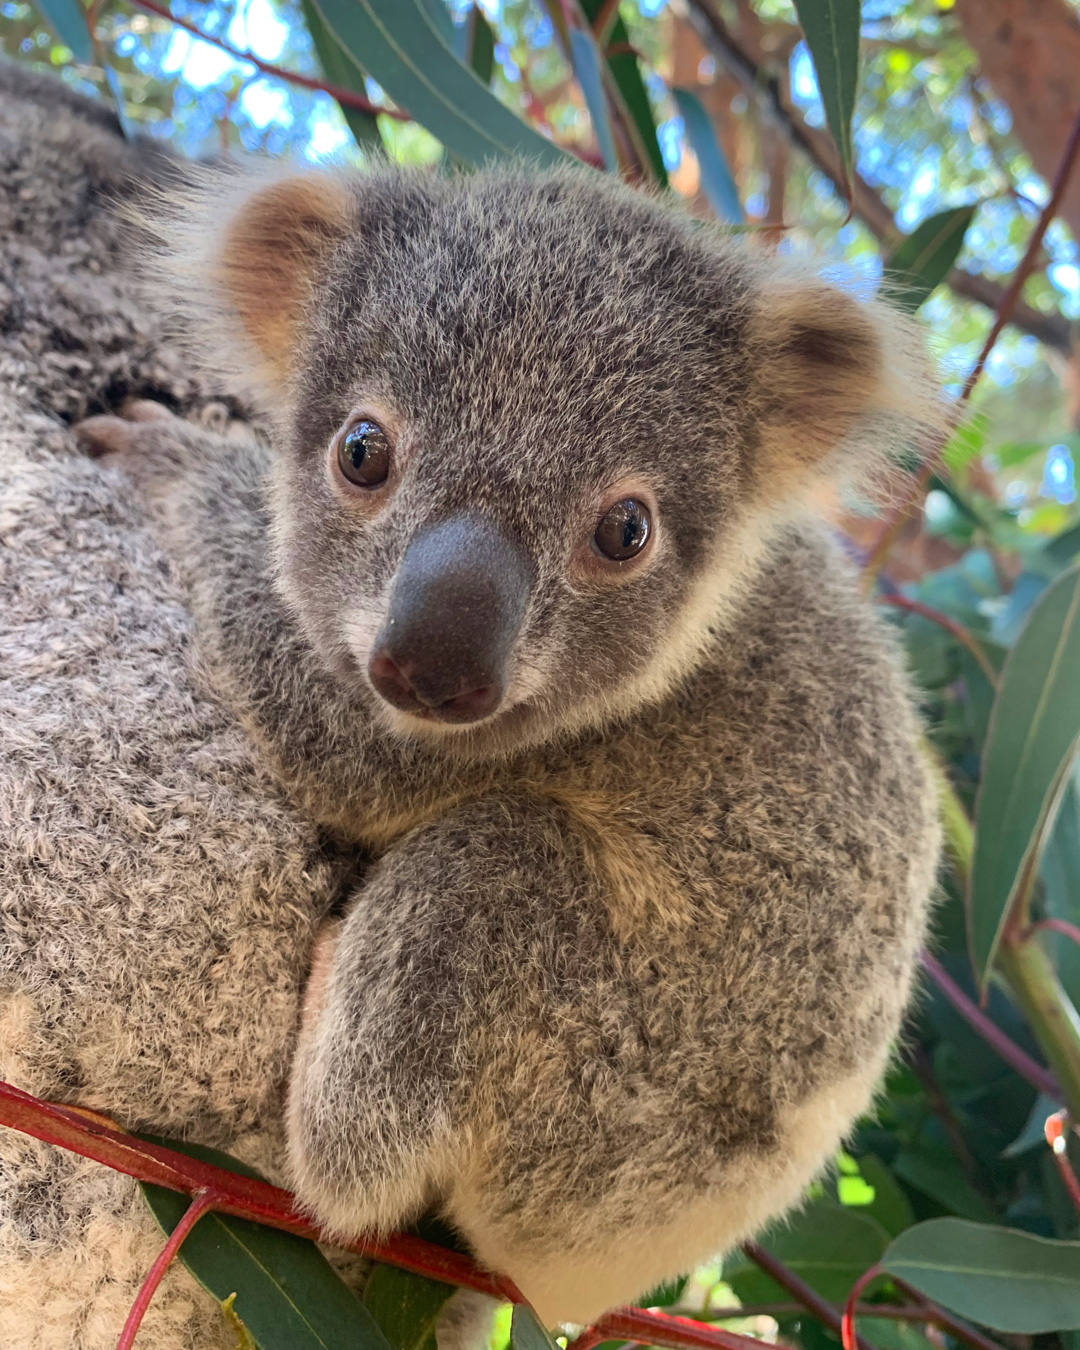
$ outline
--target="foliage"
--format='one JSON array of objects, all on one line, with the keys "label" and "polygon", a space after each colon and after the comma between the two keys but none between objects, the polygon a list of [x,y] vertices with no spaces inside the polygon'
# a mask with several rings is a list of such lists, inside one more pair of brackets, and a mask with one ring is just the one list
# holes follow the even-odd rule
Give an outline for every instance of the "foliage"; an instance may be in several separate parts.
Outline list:
[{"label": "foliage", "polygon": [[[1065,1350],[1080,1321],[1077,1146],[1067,1121],[1048,1150],[1043,1126],[1061,1107],[1080,1120],[1080,968],[1080,571],[1074,457],[1080,451],[1047,355],[1015,330],[994,349],[970,413],[932,464],[913,516],[868,580],[902,637],[923,692],[930,750],[941,763],[949,857],[934,945],[945,975],[928,981],[880,1105],[800,1213],[715,1269],[643,1301],[738,1331],[773,1331],[809,1350],[835,1345],[841,1330],[837,1308],[856,1284],[873,1306],[859,1329],[880,1350],[923,1350],[945,1338],[985,1345],[958,1317],[1006,1333],[1048,1333]],[[901,305],[921,312],[964,369],[983,342],[990,318],[946,286],[956,263],[996,284],[1015,268],[1046,195],[943,0],[890,5],[833,0],[755,0],[755,17],[782,56],[717,111],[717,48],[699,61],[697,83],[673,79],[672,47],[687,40],[685,26],[655,5],[579,0],[444,5],[442,0],[246,0],[206,4],[178,0],[173,12],[241,54],[221,59],[218,78],[193,84],[194,47],[138,0],[96,6],[86,34],[81,0],[8,0],[0,9],[8,51],[58,65],[72,81],[119,97],[126,123],[197,149],[208,137],[317,158],[330,149],[362,159],[377,144],[396,157],[463,169],[509,152],[548,163],[573,154],[634,181],[687,192],[696,211],[751,230],[767,217],[785,250],[814,242],[885,282]],[[447,1285],[377,1263],[361,1300],[349,1295],[309,1241],[217,1215],[199,1220],[180,1256],[267,1350],[330,1343],[352,1318],[354,1344],[426,1350]],[[1031,315],[1077,314],[1076,244],[1058,222],[1022,297]],[[826,126],[839,145],[837,177],[804,160],[763,167],[778,108],[807,134]],[[330,82],[375,106],[336,108],[326,95],[267,77],[242,56],[249,43],[258,55]],[[841,198],[856,171],[897,221],[879,242]],[[542,1350],[551,1338],[522,1307],[497,1335],[519,1350]],[[881,539],[858,503],[846,503],[839,522],[860,549]],[[251,1310],[253,1297],[263,1313],[284,1297],[308,1328],[334,1323],[326,1338]],[[149,1199],[164,1228],[177,1224],[185,1204],[162,1190]],[[922,1297],[920,1320],[895,1320],[898,1305]],[[258,3],[265,9],[261,35],[244,27]],[[647,1336],[625,1318],[611,1334]],[[276,25],[283,37],[271,52],[265,34]]]}]

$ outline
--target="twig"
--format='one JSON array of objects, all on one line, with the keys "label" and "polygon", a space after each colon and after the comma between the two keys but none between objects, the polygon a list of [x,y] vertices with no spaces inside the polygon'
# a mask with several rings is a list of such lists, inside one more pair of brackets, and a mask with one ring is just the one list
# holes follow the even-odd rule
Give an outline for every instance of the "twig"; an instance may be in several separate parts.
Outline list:
[{"label": "twig", "polygon": [[1052,931],[1064,936],[1076,944],[1080,946],[1080,928],[1066,920],[1055,917],[1049,917],[1036,921],[1028,930],[1024,937],[1039,931]]},{"label": "twig", "polygon": [[968,1023],[1014,1071],[1040,1091],[1057,1100],[1061,1100],[1061,1091],[1054,1076],[1017,1045],[970,999],[933,956],[924,951],[920,956],[924,969],[945,997]]},{"label": "twig", "polygon": [[970,652],[987,678],[992,688],[996,691],[998,684],[998,676],[984,650],[970,631],[940,611],[897,592],[879,595],[878,601],[924,618],[948,632]]},{"label": "twig", "polygon": [[949,1139],[953,1151],[969,1183],[976,1192],[985,1195],[985,1188],[979,1167],[968,1146],[961,1127],[937,1079],[929,1055],[923,1046],[917,1045],[911,1055],[910,1061],[912,1068],[922,1085],[932,1110],[941,1123]]},{"label": "twig", "polygon": [[[743,1245],[744,1254],[828,1328],[836,1334],[842,1334],[842,1316],[835,1307],[817,1293],[814,1289],[763,1247],[751,1242]],[[870,1350],[866,1342],[856,1337],[851,1346],[844,1342],[845,1350]]]},{"label": "twig", "polygon": [[1060,1111],[1049,1116],[1044,1124],[1044,1133],[1066,1190],[1077,1214],[1080,1215],[1080,1184],[1068,1158],[1067,1143],[1069,1124],[1067,1113]]},{"label": "twig", "polygon": [[[1051,187],[1050,197],[1040,214],[1025,251],[999,304],[994,321],[977,358],[966,379],[958,400],[959,405],[966,403],[981,377],[989,357],[1017,302],[1024,284],[1034,268],[1046,233],[1057,213],[1080,152],[1080,108],[1078,108]],[[904,526],[912,508],[922,497],[931,478],[940,467],[943,446],[938,446],[934,453],[925,460],[910,490],[883,528],[868,557],[866,571],[868,578],[876,575]]]},{"label": "twig", "polygon": [[165,5],[153,0],[132,0],[133,4],[183,29],[198,39],[216,46],[238,61],[254,65],[259,71],[312,91],[326,93],[344,105],[372,115],[383,115],[399,121],[411,121],[409,114],[403,110],[376,104],[358,93],[269,63],[249,52],[242,52],[220,38],[206,33],[189,21],[174,15]]},{"label": "twig", "polygon": [[174,1229],[146,1276],[128,1315],[115,1350],[131,1350],[145,1314],[155,1293],[184,1240],[201,1217],[213,1208],[214,1200],[212,1193],[206,1192],[196,1196]]},{"label": "twig", "polygon": [[[915,1307],[909,1310],[917,1313],[930,1323],[946,1331],[957,1340],[969,1346],[973,1350],[1002,1350],[998,1344],[970,1325],[939,1305],[927,1299],[915,1288],[895,1276],[890,1276],[895,1286],[914,1301]],[[856,1306],[855,1313],[862,1315],[863,1309]]]},{"label": "twig", "polygon": [[569,1344],[566,1350],[589,1350],[606,1340],[621,1340],[649,1345],[685,1347],[689,1350],[762,1350],[762,1342],[758,1339],[731,1332],[686,1318],[657,1311],[626,1307],[606,1314]]},{"label": "twig", "polygon": [[866,1271],[856,1282],[851,1291],[840,1321],[840,1333],[843,1350],[856,1350],[861,1343],[856,1333],[855,1326],[859,1297],[869,1285],[886,1273],[883,1267],[877,1264]]}]

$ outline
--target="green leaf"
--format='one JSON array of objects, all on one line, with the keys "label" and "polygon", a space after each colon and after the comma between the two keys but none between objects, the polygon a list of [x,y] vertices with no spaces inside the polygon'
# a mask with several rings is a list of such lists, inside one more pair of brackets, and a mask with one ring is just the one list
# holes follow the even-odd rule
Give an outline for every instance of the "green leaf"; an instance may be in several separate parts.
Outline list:
[{"label": "green leaf", "polygon": [[939,212],[923,221],[897,247],[884,264],[884,276],[887,293],[901,307],[913,313],[945,279],[955,262],[976,209],[974,204]]},{"label": "green leaf", "polygon": [[[180,1248],[180,1258],[199,1282],[240,1320],[262,1350],[391,1350],[369,1311],[337,1275],[314,1242],[247,1220],[211,1213],[200,1219]],[[139,1183],[152,1213],[165,1234],[170,1234],[191,1203],[187,1196],[153,1185]],[[207,1147],[147,1135],[142,1137],[244,1176],[259,1175],[229,1156]]]},{"label": "green leaf", "polygon": [[[607,65],[615,84],[628,120],[628,129],[654,180],[661,187],[668,187],[668,177],[657,135],[656,124],[649,98],[641,73],[637,56],[630,50],[616,50],[614,55],[607,56]],[[608,34],[607,47],[616,49],[630,46],[630,35],[623,19],[617,16]],[[580,0],[582,12],[591,25],[605,0]]]},{"label": "green leaf", "polygon": [[354,62],[370,72],[387,94],[442,142],[450,152],[472,165],[481,165],[495,158],[522,157],[542,167],[565,163],[571,157],[529,127],[504,106],[457,57],[421,0],[309,0],[326,26]]},{"label": "green leaf", "polygon": [[814,67],[828,125],[839,154],[845,179],[850,183],[854,166],[852,125],[858,78],[861,9],[860,0],[794,0],[796,11]]},{"label": "green leaf", "polygon": [[687,89],[672,88],[671,93],[683,120],[686,137],[698,161],[702,191],[718,219],[731,224],[743,224],[744,217],[735,182],[722,153],[712,122],[697,96]]},{"label": "green leaf", "polygon": [[858,1157],[858,1165],[861,1176],[874,1190],[874,1199],[862,1212],[877,1221],[889,1235],[895,1236],[914,1223],[915,1216],[908,1198],[885,1163],[876,1154],[870,1153]]},{"label": "green leaf", "polygon": [[608,172],[618,172],[618,161],[604,81],[600,54],[590,32],[574,27],[569,32],[571,58],[576,78],[584,96],[601,156]]},{"label": "green leaf", "polygon": [[[831,1301],[843,1302],[855,1280],[879,1259],[888,1242],[888,1233],[864,1212],[821,1202],[810,1206],[782,1225],[774,1227],[759,1240],[760,1244],[803,1278],[820,1294]],[[743,1303],[783,1301],[788,1295],[762,1271],[745,1257],[738,1254],[724,1262],[723,1277]]]},{"label": "green leaf", "polygon": [[902,1150],[893,1161],[892,1170],[895,1175],[945,1208],[962,1217],[979,1222],[994,1222],[998,1217],[996,1211],[970,1184],[959,1169],[954,1156],[947,1150],[933,1150],[923,1147],[918,1149]]},{"label": "green leaf", "polygon": [[485,87],[490,85],[495,63],[494,47],[495,39],[493,31],[479,5],[474,2],[467,20],[467,63]]},{"label": "green leaf", "polygon": [[1003,1157],[1010,1158],[1021,1156],[1037,1147],[1041,1149],[1046,1147],[1045,1124],[1048,1117],[1060,1109],[1060,1104],[1044,1093],[1040,1093],[1021,1132],[1003,1152]]},{"label": "green leaf", "polygon": [[451,1286],[407,1271],[381,1264],[375,1266],[365,1288],[363,1301],[395,1350],[421,1350],[432,1335],[440,1311],[455,1289]]},{"label": "green leaf", "polygon": [[540,1322],[534,1310],[528,1304],[516,1304],[513,1309],[510,1338],[511,1350],[559,1350],[558,1346],[547,1330]]},{"label": "green leaf", "polygon": [[61,42],[70,49],[76,61],[83,64],[92,64],[94,59],[92,45],[85,10],[78,0],[37,0],[42,15]]},{"label": "green leaf", "polygon": [[1064,531],[1046,544],[1044,550],[1051,562],[1058,566],[1068,566],[1080,553],[1080,523]]},{"label": "green leaf", "polygon": [[[311,0],[301,0],[303,13],[320,66],[327,81],[344,89],[367,96],[364,72],[350,57],[327,28]],[[345,120],[360,147],[381,148],[382,144],[376,115],[339,103]]]},{"label": "green leaf", "polygon": [[1080,567],[1062,573],[1040,596],[1005,663],[989,729],[976,810],[976,833],[969,902],[970,939],[974,969],[980,984],[985,985],[1006,917],[1027,868],[1036,866],[1058,794],[1080,738]]},{"label": "green leaf", "polygon": [[1016,1231],[952,1218],[934,1219],[909,1229],[892,1242],[880,1262],[888,1272],[917,1288],[922,1294],[963,1317],[1005,1333],[1033,1334],[1080,1327],[1080,1243],[1052,1241]]}]

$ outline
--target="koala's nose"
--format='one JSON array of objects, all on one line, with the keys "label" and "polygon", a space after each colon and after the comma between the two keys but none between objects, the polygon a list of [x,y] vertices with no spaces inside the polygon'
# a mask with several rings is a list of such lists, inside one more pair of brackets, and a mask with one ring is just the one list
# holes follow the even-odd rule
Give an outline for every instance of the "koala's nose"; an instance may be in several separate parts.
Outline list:
[{"label": "koala's nose", "polygon": [[532,566],[522,548],[496,525],[473,513],[463,513],[428,527],[410,541],[394,582],[386,621],[374,643],[368,673],[375,690],[395,708],[447,722],[468,723],[487,717],[498,708],[505,694],[508,661],[524,615],[533,580]]}]

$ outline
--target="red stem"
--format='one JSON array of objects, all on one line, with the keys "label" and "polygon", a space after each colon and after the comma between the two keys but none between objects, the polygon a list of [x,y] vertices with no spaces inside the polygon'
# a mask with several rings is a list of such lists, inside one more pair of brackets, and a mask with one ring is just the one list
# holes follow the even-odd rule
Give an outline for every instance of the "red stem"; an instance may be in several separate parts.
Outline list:
[{"label": "red stem", "polygon": [[[1056,216],[1080,152],[1080,109],[1078,109],[1065,147],[1052,183],[1050,197],[1040,214],[1023,256],[998,306],[994,321],[976,361],[968,375],[958,400],[958,407],[969,399],[985,368],[987,361],[1017,302],[1024,284],[1034,268],[1047,230]],[[943,447],[939,446],[924,462],[912,488],[883,528],[868,558],[866,569],[870,576],[876,575],[895,541],[911,509],[921,498],[930,479],[940,466]]]},{"label": "red stem", "polygon": [[[754,1243],[743,1244],[743,1252],[788,1293],[807,1309],[835,1334],[842,1334],[841,1316],[835,1307],[821,1296],[808,1284],[765,1249]],[[870,1350],[865,1341],[858,1337],[854,1343],[858,1350]]]},{"label": "red stem", "polygon": [[132,0],[133,4],[182,28],[195,37],[217,47],[239,61],[252,64],[261,72],[312,91],[326,93],[344,105],[372,115],[384,115],[399,121],[411,121],[410,115],[402,110],[375,104],[362,95],[335,85],[282,68],[267,62],[249,52],[241,52],[222,39],[204,32],[191,22],[176,16],[164,5],[154,0]]},{"label": "red stem", "polygon": [[1054,1076],[1017,1045],[991,1021],[964,992],[933,956],[924,951],[921,955],[922,963],[929,976],[952,1005],[968,1023],[995,1051],[1016,1072],[1040,1091],[1057,1100],[1061,1100],[1061,1091]]},{"label": "red stem", "polygon": [[1044,1125],[1044,1133],[1066,1190],[1076,1213],[1080,1216],[1080,1184],[1070,1163],[1067,1151],[1067,1137],[1069,1125],[1067,1113],[1060,1111],[1049,1116]]},{"label": "red stem", "polygon": [[1030,927],[1025,937],[1040,930],[1056,932],[1068,938],[1073,942],[1080,945],[1080,928],[1066,920],[1052,917],[1039,920]]},{"label": "red stem", "polygon": [[[938,1305],[926,1299],[917,1289],[892,1275],[892,1283],[916,1304],[915,1308],[906,1310],[918,1314],[928,1322],[946,1331],[955,1339],[969,1346],[973,1350],[1001,1350],[1000,1346],[977,1330]],[[877,1310],[862,1306],[854,1310],[861,1315],[880,1315]]]},{"label": "red stem", "polygon": [[843,1350],[855,1350],[861,1343],[856,1334],[855,1321],[859,1297],[869,1285],[887,1272],[879,1265],[874,1265],[857,1280],[850,1293],[840,1320],[840,1332]]},{"label": "red stem", "polygon": [[148,1273],[131,1308],[116,1346],[116,1350],[132,1350],[136,1336],[149,1305],[166,1272],[184,1240],[201,1217],[214,1207],[215,1197],[211,1192],[203,1192],[193,1198],[192,1202],[171,1234]]},{"label": "red stem", "polygon": [[606,1314],[567,1346],[567,1350],[588,1350],[606,1340],[623,1340],[648,1345],[680,1346],[698,1350],[762,1350],[762,1342],[758,1339],[731,1332],[686,1318],[652,1310],[627,1307]]},{"label": "red stem", "polygon": [[970,631],[940,611],[899,593],[880,594],[877,601],[927,619],[948,632],[970,652],[995,690],[998,684],[998,676],[984,650]]}]

